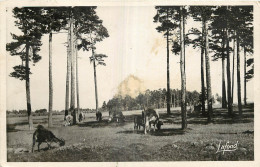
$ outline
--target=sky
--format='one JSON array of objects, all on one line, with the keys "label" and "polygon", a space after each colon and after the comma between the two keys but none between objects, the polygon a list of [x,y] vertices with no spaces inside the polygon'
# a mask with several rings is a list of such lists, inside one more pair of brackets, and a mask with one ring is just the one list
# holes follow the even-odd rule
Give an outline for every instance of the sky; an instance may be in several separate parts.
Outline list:
[{"label": "sky", "polygon": [[[148,89],[153,90],[161,88],[166,88],[166,40],[161,33],[156,32],[157,24],[153,22],[153,18],[156,13],[155,7],[149,6],[138,7],[136,6],[113,6],[105,7],[97,7],[97,14],[103,21],[103,25],[108,29],[109,37],[96,45],[96,52],[108,55],[105,61],[107,66],[97,66],[97,79],[99,106],[104,102],[110,99],[120,91],[125,81],[131,81],[131,83],[123,86],[135,91],[137,89],[142,91]],[[66,33],[53,34],[53,85],[54,93],[53,110],[62,110],[65,108],[66,72],[67,50],[65,44],[67,37]],[[32,75],[30,76],[31,86],[31,98],[32,110],[48,108],[48,84],[48,35],[43,35],[42,40],[43,44],[39,53],[42,57],[42,60],[31,67]],[[79,51],[79,76],[80,108],[95,108],[95,96],[93,66],[89,60],[91,53],[87,52]],[[11,56],[7,53],[7,110],[20,109],[26,109],[26,103],[25,82],[8,76],[12,70],[13,66],[21,64],[20,58]],[[186,66],[187,90],[192,91],[196,89],[199,93],[201,88],[200,77],[200,50],[187,46],[186,49]],[[180,56],[170,53],[170,85],[171,89],[181,89],[180,70]],[[211,62],[211,79],[213,96],[217,93],[221,96],[221,61]],[[7,43],[12,41],[10,33],[20,34],[20,32],[14,25],[11,8],[7,8],[7,26],[6,33]],[[253,101],[253,88],[254,78],[247,83],[247,93],[248,101]],[[192,27],[201,28],[199,23],[188,18],[186,26],[186,32]],[[244,58],[242,53],[241,58],[241,78],[242,98],[243,96],[243,60]],[[237,102],[237,88],[235,83],[234,101]]]}]

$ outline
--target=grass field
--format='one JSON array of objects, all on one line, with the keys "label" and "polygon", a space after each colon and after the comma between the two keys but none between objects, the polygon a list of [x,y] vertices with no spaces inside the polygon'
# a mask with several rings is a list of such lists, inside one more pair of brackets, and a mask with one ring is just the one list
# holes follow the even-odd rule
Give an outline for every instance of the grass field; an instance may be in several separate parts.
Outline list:
[{"label": "grass field", "polygon": [[[232,118],[227,118],[227,111],[219,108],[214,108],[214,116],[213,123],[207,125],[207,119],[195,114],[188,114],[188,129],[184,131],[180,129],[181,127],[181,119],[180,110],[177,108],[173,110],[171,115],[166,115],[166,110],[159,110],[160,118],[164,123],[160,131],[151,132],[150,134],[144,135],[142,130],[134,131],[133,124],[133,114],[141,114],[141,111],[129,111],[123,112],[127,120],[123,123],[108,123],[108,113],[103,113],[104,120],[101,122],[96,122],[94,113],[89,113],[83,123],[68,127],[63,126],[63,115],[55,115],[53,119],[54,127],[49,129],[58,137],[62,137],[66,142],[65,146],[61,147],[56,147],[54,143],[53,149],[47,150],[47,144],[42,144],[40,152],[36,151],[31,154],[32,138],[33,131],[28,131],[27,117],[17,117],[7,118],[7,145],[8,151],[7,155],[8,161],[33,161],[47,161],[80,162],[84,161],[88,162],[107,161],[204,161],[229,160],[233,161],[242,160],[254,160],[254,109],[253,105],[249,105],[243,108],[243,118],[236,117]],[[234,151],[222,153],[223,152],[216,153],[220,142],[233,144],[238,141],[238,149]],[[34,126],[41,124],[47,127],[47,116],[34,117]],[[15,153],[19,149],[24,150],[19,153]],[[237,113],[237,107],[233,110]]]}]

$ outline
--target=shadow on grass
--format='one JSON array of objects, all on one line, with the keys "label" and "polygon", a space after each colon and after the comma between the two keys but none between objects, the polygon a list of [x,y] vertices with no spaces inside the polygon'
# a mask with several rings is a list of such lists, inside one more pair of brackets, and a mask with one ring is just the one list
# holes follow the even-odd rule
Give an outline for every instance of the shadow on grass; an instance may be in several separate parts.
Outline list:
[{"label": "shadow on grass", "polygon": [[150,134],[154,136],[171,136],[180,135],[184,135],[187,131],[188,130],[184,130],[176,128],[173,128],[169,129],[162,129],[158,131],[151,131],[151,132]]},{"label": "shadow on grass", "polygon": [[7,133],[12,132],[17,132],[21,130],[15,129],[16,125],[14,124],[7,124],[7,125],[6,129]]},{"label": "shadow on grass", "polygon": [[[245,123],[249,123],[254,121],[254,109],[252,104],[248,105],[243,107],[243,115],[240,119],[238,116],[238,112],[235,106],[233,109],[235,114],[233,117],[229,117],[227,109],[219,108],[215,108],[213,111],[213,119],[212,123],[215,124],[232,124]],[[159,117],[161,121],[166,124],[181,124],[182,120],[181,119],[181,112],[179,111],[175,111],[169,114],[165,113],[161,113]],[[197,113],[193,112],[194,113],[188,113],[187,116],[187,120],[188,124],[206,125],[208,124],[208,120],[207,116],[203,116],[201,113]],[[124,123],[131,123],[134,121],[134,117],[136,114],[135,115],[131,115],[125,116],[125,122],[123,123],[111,123],[105,122],[101,123],[93,122],[86,123],[86,126],[96,127],[109,126],[113,127],[118,126],[122,126],[126,124]]]},{"label": "shadow on grass", "polygon": [[[187,131],[186,129],[186,131],[181,129],[173,128],[169,129],[163,129],[154,131],[152,130],[148,132],[147,131],[147,135],[158,136],[169,136],[182,135],[186,133]],[[124,130],[126,131],[120,131],[116,133],[118,134],[140,134],[144,135],[144,130]]]},{"label": "shadow on grass", "polygon": [[77,124],[77,126],[82,127],[90,127],[94,128],[105,127],[114,127],[123,126],[127,123],[125,122],[108,122],[108,120],[103,120],[99,122],[97,121],[84,122],[79,124]]},{"label": "shadow on grass", "polygon": [[[242,117],[240,117],[238,116],[238,112],[234,106],[233,110],[235,114],[232,117],[228,115],[228,113],[227,109],[217,108],[216,107],[213,111],[213,119],[212,123],[215,124],[230,124],[247,123],[254,122],[254,109],[252,104],[244,107],[243,108],[243,112]],[[194,124],[203,125],[207,125],[208,123],[207,116],[204,116],[199,113],[189,113],[187,116],[187,120],[188,124]],[[175,124],[181,124],[182,120],[181,119],[181,113],[179,112],[175,113],[173,113],[169,115],[165,114],[160,114],[160,119],[162,119],[164,123]]]},{"label": "shadow on grass", "polygon": [[203,125],[207,125],[208,123],[207,118],[200,118],[198,119],[188,119],[187,122],[188,124],[192,124]]},{"label": "shadow on grass", "polygon": [[16,129],[17,124],[18,125],[24,125],[29,124],[25,122],[25,123],[11,124],[7,124],[6,129],[7,133],[12,132],[17,132],[22,130]]},{"label": "shadow on grass", "polygon": [[[30,124],[27,122],[29,121],[22,121],[24,122],[19,122],[11,124],[7,124],[6,130],[8,131],[6,132],[13,132],[24,131],[22,130],[16,129],[16,126],[22,126]],[[38,125],[39,124],[46,124],[49,122],[46,120],[47,121],[43,120],[39,120],[35,121],[34,119],[34,126]]]},{"label": "shadow on grass", "polygon": [[[44,124],[48,123],[48,119],[47,118],[37,119],[34,118],[33,120],[33,124],[37,124],[35,125],[40,124]],[[25,120],[25,121],[14,123],[8,124],[7,122],[7,126],[19,126],[28,125],[29,124],[28,121],[29,120]]]},{"label": "shadow on grass", "polygon": [[234,124],[245,123],[249,123],[255,121],[251,119],[242,119],[236,118],[230,119],[226,119],[222,118],[224,119],[219,119],[215,120],[217,119],[213,120],[214,125],[215,124]]},{"label": "shadow on grass", "polygon": [[28,121],[23,121],[25,122],[20,122],[12,124],[7,124],[7,126],[17,126],[24,125],[28,125]]},{"label": "shadow on grass", "polygon": [[124,131],[120,131],[116,133],[118,134],[144,134],[144,130],[128,130]]}]

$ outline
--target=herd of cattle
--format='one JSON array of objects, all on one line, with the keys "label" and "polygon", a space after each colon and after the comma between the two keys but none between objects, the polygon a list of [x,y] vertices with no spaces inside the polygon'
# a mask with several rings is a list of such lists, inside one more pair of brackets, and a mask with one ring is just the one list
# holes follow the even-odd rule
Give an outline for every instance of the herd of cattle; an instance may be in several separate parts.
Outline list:
[{"label": "herd of cattle", "polygon": [[[159,120],[159,116],[158,112],[153,109],[145,109],[142,111],[142,115],[135,115],[134,118],[134,129],[136,130],[141,128],[142,126],[144,130],[145,135],[146,134],[148,130],[149,132],[151,129],[151,125],[153,125],[154,132],[156,127],[159,131],[161,127],[162,124],[163,126],[163,122]],[[120,122],[125,121],[125,118],[122,112],[109,112],[109,115],[108,122],[117,121],[115,122]],[[65,122],[64,126],[68,126],[72,125],[73,120],[73,116],[71,115],[67,115],[65,118]],[[96,117],[97,121],[101,121],[102,119],[102,114],[103,113],[100,112],[96,113]],[[79,118],[79,122],[83,121],[85,118],[85,113],[82,113],[82,111],[79,115],[78,120]]]},{"label": "herd of cattle", "polygon": [[[159,115],[155,110],[151,109],[149,109],[142,111],[142,116],[134,116],[134,129],[140,129],[141,126],[144,127],[144,133],[146,134],[151,129],[151,125],[153,125],[155,131],[155,127],[157,127],[158,131],[163,123],[163,122],[159,120]],[[51,146],[51,142],[59,143],[60,147],[65,145],[65,141],[66,140],[57,138],[51,131],[45,128],[41,125],[38,125],[37,128],[33,134],[32,152],[34,152],[34,147],[37,141],[38,145],[38,152],[40,149],[40,145],[43,143],[47,143],[49,149]],[[110,122],[114,120],[118,122],[126,120],[121,111],[116,113],[108,113],[110,114],[108,122],[109,121]],[[67,115],[65,118],[65,126],[67,126],[72,125],[73,117],[72,115]],[[85,117],[84,113],[80,113],[79,116],[79,121],[81,121],[86,118]],[[97,119],[99,122],[102,117],[102,113],[101,112],[96,114]]]},{"label": "herd of cattle", "polygon": [[[142,111],[142,115],[135,115],[134,118],[134,129],[140,129],[140,127],[143,127],[144,128],[144,132],[145,134],[151,129],[151,125],[153,125],[153,129],[155,130],[155,126],[159,131],[162,124],[163,126],[163,122],[159,120],[159,116],[158,112],[153,109],[147,108]],[[125,120],[125,118],[122,112],[113,112],[109,111],[109,115],[108,122],[117,121],[115,122],[120,122]],[[201,107],[200,103],[199,105],[189,106],[189,108],[188,110],[190,113],[195,112],[200,112],[201,108]],[[65,122],[64,126],[68,126],[72,125],[73,120],[73,116],[71,115],[67,115],[65,118]],[[81,112],[78,117],[79,122],[83,121],[86,117],[86,113]],[[102,114],[103,113],[100,112],[96,113],[96,119],[97,121],[101,121],[102,119]]]},{"label": "herd of cattle", "polygon": [[[134,130],[140,129],[142,126],[144,130],[144,134],[145,134],[149,131],[151,131],[151,126],[153,125],[154,132],[156,127],[159,131],[164,122],[160,121],[158,112],[153,109],[145,109],[142,111],[142,115],[135,115],[134,118]],[[32,152],[34,151],[34,147],[36,142],[38,142],[38,151],[41,144],[41,143],[45,142],[49,145],[47,146],[50,147],[50,143],[53,142],[57,143],[61,146],[65,145],[65,140],[57,138],[52,132],[46,129],[41,125],[38,125],[36,130],[33,135],[33,141]],[[109,117],[108,122],[116,121],[117,122],[125,121],[125,118],[122,112],[109,112]],[[67,126],[72,125],[73,117],[72,115],[67,115],[65,118],[65,124],[63,125]],[[85,113],[80,113],[78,118],[80,122],[85,119]],[[96,114],[96,117],[97,121],[101,121],[102,117],[102,113],[100,112]],[[200,105],[198,106],[194,106],[194,111],[198,111],[202,110]]]}]

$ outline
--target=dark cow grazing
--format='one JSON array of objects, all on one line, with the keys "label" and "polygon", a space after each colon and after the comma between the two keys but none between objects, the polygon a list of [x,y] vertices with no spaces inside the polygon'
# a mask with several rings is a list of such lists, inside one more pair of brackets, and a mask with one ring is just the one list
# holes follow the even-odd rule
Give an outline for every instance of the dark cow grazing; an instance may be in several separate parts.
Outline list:
[{"label": "dark cow grazing", "polygon": [[144,122],[142,116],[134,116],[134,129],[139,129],[139,131],[141,126],[144,127]]},{"label": "dark cow grazing", "polygon": [[125,117],[122,112],[123,111],[118,111],[120,112],[114,112],[112,116],[113,117],[112,120],[116,120],[116,122],[124,122],[125,121]]},{"label": "dark cow grazing", "polygon": [[64,121],[66,120],[66,117],[68,114],[69,113],[68,110],[65,110],[65,114]]},{"label": "dark cow grazing", "polygon": [[62,139],[57,138],[52,132],[46,129],[41,125],[38,125],[36,130],[33,135],[33,139],[32,152],[34,152],[35,141],[36,142],[38,142],[38,150],[39,152],[41,143],[46,142],[48,145],[49,150],[51,146],[50,143],[52,142],[59,143],[60,146],[64,146],[65,145],[65,141]]},{"label": "dark cow grazing", "polygon": [[79,121],[80,123],[83,119],[83,114],[81,112],[79,115]]},{"label": "dark cow grazing", "polygon": [[99,110],[96,114],[96,119],[97,121],[101,121],[102,119],[102,114]]},{"label": "dark cow grazing", "polygon": [[162,122],[159,123],[159,115],[155,110],[151,109],[144,109],[144,111],[142,111],[142,117],[144,121],[144,133],[146,134],[148,130],[149,132],[151,128],[151,124],[153,124],[154,128],[153,128],[155,132],[155,125],[158,129],[159,130],[162,124]]},{"label": "dark cow grazing", "polygon": [[119,123],[120,122],[124,122],[125,121],[125,117],[122,112],[123,111],[119,111],[113,110],[115,111],[109,111],[109,122],[114,122],[115,121]]},{"label": "dark cow grazing", "polygon": [[158,121],[157,125],[156,125],[158,130],[162,129],[161,128],[161,125],[163,125],[163,122],[162,121]]}]

